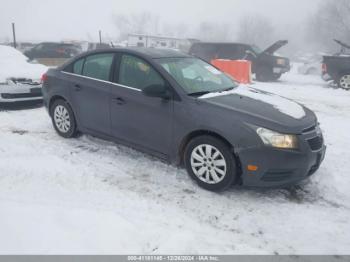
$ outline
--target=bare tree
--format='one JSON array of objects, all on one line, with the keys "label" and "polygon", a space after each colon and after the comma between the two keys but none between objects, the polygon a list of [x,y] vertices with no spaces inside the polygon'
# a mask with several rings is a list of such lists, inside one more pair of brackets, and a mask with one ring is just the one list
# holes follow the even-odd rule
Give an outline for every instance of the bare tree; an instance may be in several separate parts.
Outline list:
[{"label": "bare tree", "polygon": [[232,39],[232,31],[230,25],[211,22],[202,22],[195,31],[193,35],[195,37],[204,41],[231,41]]},{"label": "bare tree", "polygon": [[258,15],[249,15],[243,17],[240,22],[239,25],[238,37],[238,41],[242,42],[256,45],[261,47],[265,47],[271,44],[276,40],[274,28],[268,18]]},{"label": "bare tree", "polygon": [[127,15],[120,14],[114,15],[113,19],[118,31],[120,40],[126,40],[128,33],[149,34],[159,34],[159,17],[151,13],[147,12],[142,12],[144,13]]},{"label": "bare tree", "polygon": [[160,29],[160,32],[165,35],[168,36],[180,38],[187,38],[190,33],[190,31],[189,33],[190,28],[187,24],[183,23],[176,24],[164,23]]},{"label": "bare tree", "polygon": [[332,40],[337,39],[345,41],[350,43],[350,0],[326,0],[319,8],[315,14],[310,18],[308,26],[307,35],[308,40],[317,44],[322,47],[332,50],[334,47]]}]

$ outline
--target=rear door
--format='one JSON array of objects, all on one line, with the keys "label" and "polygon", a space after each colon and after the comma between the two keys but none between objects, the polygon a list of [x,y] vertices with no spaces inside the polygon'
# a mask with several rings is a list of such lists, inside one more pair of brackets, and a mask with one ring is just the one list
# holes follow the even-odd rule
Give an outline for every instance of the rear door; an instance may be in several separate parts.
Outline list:
[{"label": "rear door", "polygon": [[173,115],[173,101],[164,99],[145,96],[141,90],[145,87],[154,84],[159,84],[167,88],[166,82],[156,70],[147,62],[141,58],[133,55],[125,54],[120,54],[115,71],[115,80],[116,84],[111,88],[111,122],[112,134],[117,138],[139,147],[149,150],[161,157],[166,157],[169,153],[169,149],[171,144]]},{"label": "rear door", "polygon": [[109,108],[110,98],[110,92],[112,84],[110,80],[113,61],[115,53],[101,53],[88,56],[77,61],[73,66],[73,72],[71,75],[71,94],[74,105],[73,105],[77,115],[80,125],[93,132],[107,135],[111,135],[110,124],[110,112]]}]

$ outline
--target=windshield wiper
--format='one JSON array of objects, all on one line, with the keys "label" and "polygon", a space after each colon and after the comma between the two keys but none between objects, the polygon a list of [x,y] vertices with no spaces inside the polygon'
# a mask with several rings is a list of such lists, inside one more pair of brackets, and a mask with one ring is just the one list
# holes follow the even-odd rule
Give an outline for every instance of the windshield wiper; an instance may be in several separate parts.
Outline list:
[{"label": "windshield wiper", "polygon": [[187,94],[190,96],[200,96],[205,95],[211,93],[210,91],[198,91],[200,92],[195,92]]},{"label": "windshield wiper", "polygon": [[235,87],[230,87],[225,89],[224,89],[220,91],[218,91],[219,93],[233,90]]},{"label": "windshield wiper", "polygon": [[225,88],[227,89],[218,90],[206,91],[202,91],[190,93],[187,95],[192,96],[201,96],[211,93],[220,93],[230,91],[234,89],[236,87],[232,86],[234,87]]}]

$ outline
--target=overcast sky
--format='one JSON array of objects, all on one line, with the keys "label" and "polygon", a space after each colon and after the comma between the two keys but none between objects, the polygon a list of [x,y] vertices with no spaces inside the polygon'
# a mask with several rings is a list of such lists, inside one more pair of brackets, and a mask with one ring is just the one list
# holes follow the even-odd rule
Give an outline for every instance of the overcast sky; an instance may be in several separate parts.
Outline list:
[{"label": "overcast sky", "polygon": [[299,23],[315,10],[322,0],[222,0],[117,0],[0,0],[0,41],[10,40],[12,35],[11,30],[11,21],[16,23],[18,41],[42,41],[47,40],[56,41],[64,39],[98,40],[98,30],[101,29],[105,35],[113,38],[117,33],[116,27],[113,21],[113,14],[135,14],[147,11],[159,16],[160,21],[172,24],[183,23],[195,26],[204,21],[214,21],[231,24],[237,27],[237,22],[242,15],[249,14],[262,14],[271,18],[274,23],[288,24]]}]

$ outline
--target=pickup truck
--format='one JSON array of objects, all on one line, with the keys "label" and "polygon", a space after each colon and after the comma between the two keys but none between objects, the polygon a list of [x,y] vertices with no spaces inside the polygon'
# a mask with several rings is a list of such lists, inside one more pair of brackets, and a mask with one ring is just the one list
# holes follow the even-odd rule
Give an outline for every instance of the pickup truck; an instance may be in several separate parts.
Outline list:
[{"label": "pickup truck", "polygon": [[333,56],[323,56],[322,72],[322,76],[324,80],[329,81],[333,81],[337,84],[339,88],[342,88],[350,91],[350,45],[344,43],[338,40],[333,40],[341,46],[341,51]]},{"label": "pickup truck", "polygon": [[256,80],[264,82],[271,81],[275,81],[279,79],[283,73],[290,71],[290,63],[289,59],[275,54],[276,51],[286,45],[289,42],[286,40],[279,40],[264,50],[261,49],[254,45],[239,43],[196,42],[190,47],[189,54],[200,58],[210,63],[214,59],[244,60],[248,60],[252,62],[252,71],[256,76]]}]

